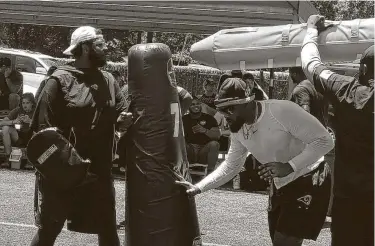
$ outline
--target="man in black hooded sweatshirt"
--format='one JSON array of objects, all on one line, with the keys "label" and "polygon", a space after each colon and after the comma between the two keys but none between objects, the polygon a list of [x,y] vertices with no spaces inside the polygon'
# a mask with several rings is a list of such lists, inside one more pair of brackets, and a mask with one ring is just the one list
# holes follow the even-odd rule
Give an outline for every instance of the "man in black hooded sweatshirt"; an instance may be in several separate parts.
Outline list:
[{"label": "man in black hooded sweatshirt", "polygon": [[349,76],[345,76],[332,72],[322,63],[318,48],[318,34],[326,28],[323,16],[311,15],[307,22],[307,30],[302,47],[301,54],[302,66],[307,77],[314,85],[317,91],[331,102],[335,113],[334,120],[336,131],[336,147],[335,152],[332,221],[331,229],[332,237],[332,246],[351,245],[365,246],[374,244],[374,83],[374,44],[364,51],[360,60],[359,79]]},{"label": "man in black hooded sweatshirt", "polygon": [[65,137],[70,140],[78,152],[83,158],[92,160],[89,171],[97,176],[97,180],[68,191],[58,191],[48,184],[48,181],[37,175],[37,184],[40,198],[39,203],[36,207],[36,223],[38,230],[32,241],[31,246],[52,246],[67,220],[69,230],[85,233],[98,234],[99,246],[116,246],[120,245],[116,227],[115,191],[111,174],[114,140],[114,131],[116,127],[121,130],[127,127],[131,121],[130,114],[124,113],[127,109],[127,104],[120,90],[119,86],[110,73],[99,70],[106,62],[105,55],[106,45],[100,30],[87,26],[83,26],[74,31],[71,38],[71,45],[63,54],[74,56],[75,61],[65,66],[57,68],[46,82],[44,88],[41,92],[32,123],[32,129],[36,131],[48,127],[56,127],[60,129]]}]

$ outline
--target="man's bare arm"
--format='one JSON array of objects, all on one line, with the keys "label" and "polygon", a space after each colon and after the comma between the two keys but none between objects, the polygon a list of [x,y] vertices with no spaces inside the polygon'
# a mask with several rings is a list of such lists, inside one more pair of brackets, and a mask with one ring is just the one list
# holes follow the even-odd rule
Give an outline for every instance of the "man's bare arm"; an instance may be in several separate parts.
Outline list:
[{"label": "man's bare arm", "polygon": [[236,139],[233,137],[231,137],[231,142],[230,146],[226,160],[221,163],[219,167],[206,177],[198,183],[196,185],[202,192],[219,187],[224,184],[231,180],[234,176],[238,174],[245,162],[248,152],[246,148]]}]

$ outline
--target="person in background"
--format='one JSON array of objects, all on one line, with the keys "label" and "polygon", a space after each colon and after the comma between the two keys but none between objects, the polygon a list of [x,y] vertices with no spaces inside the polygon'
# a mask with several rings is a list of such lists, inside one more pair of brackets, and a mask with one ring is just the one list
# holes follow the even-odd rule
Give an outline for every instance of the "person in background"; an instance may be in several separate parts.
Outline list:
[{"label": "person in background", "polygon": [[11,69],[11,61],[8,57],[3,57],[0,61],[0,110],[10,110],[14,109],[19,106],[21,97],[23,93],[23,75],[19,71]]},{"label": "person in background", "polygon": [[[300,106],[315,117],[321,122],[323,126],[327,127],[328,111],[328,102],[321,93],[317,92],[314,86],[306,77],[301,67],[290,67],[289,71],[292,81],[295,86],[290,96],[290,100]],[[330,166],[331,170],[331,194],[333,187],[333,162],[328,162]],[[331,196],[329,209],[327,215],[331,214],[332,193]],[[330,218],[327,217],[326,221],[329,222]]]},{"label": "person in background", "polygon": [[217,122],[220,132],[220,137],[219,141],[220,145],[220,151],[228,151],[229,145],[229,139],[230,133],[229,126],[223,114],[219,112],[217,112],[214,117]]},{"label": "person in background", "polygon": [[243,77],[244,71],[242,70],[232,70],[231,73],[231,77],[234,78],[238,78],[243,79]]},{"label": "person in background", "polygon": [[23,76],[20,72],[16,70],[12,70],[8,76],[6,77],[6,81],[9,92],[8,101],[9,99],[9,109],[12,110],[16,108],[20,105],[20,101],[23,93]]},{"label": "person in background", "polygon": [[202,108],[200,100],[194,98],[189,109],[189,113],[182,117],[185,136],[186,146],[187,152],[187,156],[190,163],[195,163],[208,164],[207,171],[208,173],[212,172],[215,168],[216,164],[218,160],[219,148],[220,147],[218,141],[220,137],[220,131],[218,127],[217,123],[214,117],[202,112]]},{"label": "person in background", "polygon": [[311,114],[315,117],[321,122],[323,126],[327,127],[328,102],[321,93],[317,92],[314,86],[306,77],[301,67],[293,67],[289,69],[289,73],[293,82],[295,86],[291,94],[290,100],[295,103],[302,107],[303,109]]},{"label": "person in background", "polygon": [[267,100],[268,98],[268,96],[261,90],[259,85],[255,82],[254,76],[249,72],[245,72],[242,77],[243,80],[247,85],[246,93],[249,95],[255,95],[255,99],[253,100]]},{"label": "person in background", "polygon": [[340,75],[330,70],[322,63],[319,51],[318,40],[318,35],[327,28],[324,17],[317,15],[313,15],[308,18],[306,35],[302,44],[301,55],[302,67],[307,77],[314,85],[316,90],[331,102],[334,110],[334,118],[336,142],[334,168],[334,179],[331,232],[332,240],[332,246],[352,245],[365,246],[374,245],[374,45],[367,48],[360,59],[359,78]]},{"label": "person in background", "polygon": [[[220,151],[227,151],[229,147],[229,139],[230,133],[229,126],[223,114],[218,111],[217,111],[214,116],[214,117],[216,120],[221,133],[219,141],[220,145]],[[219,78],[218,90],[221,85],[226,79],[231,77],[231,74],[224,74]]]},{"label": "person in background", "polygon": [[9,110],[9,92],[8,87],[6,82],[6,78],[9,74],[11,71],[11,60],[7,57],[0,57],[0,110]]},{"label": "person in background", "polygon": [[229,73],[225,73],[221,75],[219,81],[216,91],[219,91],[219,89],[223,82],[228,78],[232,77],[233,76]]},{"label": "person in background", "polygon": [[203,112],[207,114],[209,114],[213,116],[215,115],[216,111],[215,107],[214,102],[216,95],[215,91],[216,91],[215,85],[217,84],[210,78],[209,78],[204,81],[203,86],[204,94],[199,97],[200,102],[203,103],[202,108]]},{"label": "person in background", "polygon": [[[3,167],[9,167],[9,159],[12,149],[12,144],[27,144],[32,135],[32,131],[30,129],[30,125],[31,119],[33,115],[35,107],[35,101],[33,93],[26,93],[22,95],[21,106],[14,109],[10,112],[8,116],[3,119],[0,123],[2,130],[1,134],[2,136],[6,157],[5,161],[0,165]],[[21,125],[19,129],[16,129],[17,125]]]},{"label": "person in background", "polygon": [[119,71],[116,70],[112,72],[112,74],[115,79],[118,83],[121,89],[126,83],[126,82],[124,78]]},{"label": "person in background", "polygon": [[193,100],[193,98],[191,94],[185,89],[183,87],[177,86],[178,93],[180,105],[181,105],[181,114],[184,115],[187,113]]}]

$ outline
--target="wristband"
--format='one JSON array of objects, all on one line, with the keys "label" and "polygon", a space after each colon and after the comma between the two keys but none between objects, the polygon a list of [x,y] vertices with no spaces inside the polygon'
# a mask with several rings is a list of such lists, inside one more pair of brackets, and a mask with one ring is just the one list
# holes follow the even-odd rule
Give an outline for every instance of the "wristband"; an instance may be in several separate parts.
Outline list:
[{"label": "wristband", "polygon": [[201,194],[199,193],[203,193],[202,192],[200,188],[196,187],[197,191],[196,190],[196,195]]}]

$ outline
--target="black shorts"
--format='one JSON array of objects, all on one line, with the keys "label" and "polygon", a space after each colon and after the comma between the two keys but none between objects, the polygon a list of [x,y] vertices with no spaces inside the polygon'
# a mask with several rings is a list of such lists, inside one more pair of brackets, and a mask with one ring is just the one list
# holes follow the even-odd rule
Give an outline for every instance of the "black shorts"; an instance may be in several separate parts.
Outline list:
[{"label": "black shorts", "polygon": [[37,174],[36,184],[37,198],[35,201],[35,223],[38,228],[53,226],[62,227],[67,219],[67,224],[68,230],[85,233],[99,234],[104,231],[112,230],[116,231],[115,193],[113,180],[108,179],[95,181],[77,188],[73,191],[67,192],[60,192],[48,186],[42,178]]},{"label": "black shorts", "polygon": [[285,235],[302,239],[309,239],[316,240],[324,223],[328,208],[330,192],[331,179],[329,165],[323,160],[316,169],[300,177],[283,187],[277,190],[273,184],[273,194],[270,192],[268,215],[270,233],[272,240],[276,230]]}]

